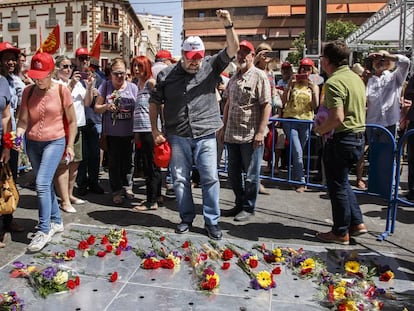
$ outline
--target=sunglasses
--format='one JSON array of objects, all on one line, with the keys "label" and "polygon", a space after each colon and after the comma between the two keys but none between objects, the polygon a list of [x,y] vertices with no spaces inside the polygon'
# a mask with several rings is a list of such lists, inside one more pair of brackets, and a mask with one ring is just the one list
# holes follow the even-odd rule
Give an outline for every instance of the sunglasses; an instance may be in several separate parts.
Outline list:
[{"label": "sunglasses", "polygon": [[65,64],[66,65],[62,65],[62,69],[68,69],[68,68],[72,69],[75,67],[73,65]]},{"label": "sunglasses", "polygon": [[126,74],[126,72],[119,71],[119,72],[117,71],[115,72],[111,72],[112,75],[120,77],[124,77]]}]

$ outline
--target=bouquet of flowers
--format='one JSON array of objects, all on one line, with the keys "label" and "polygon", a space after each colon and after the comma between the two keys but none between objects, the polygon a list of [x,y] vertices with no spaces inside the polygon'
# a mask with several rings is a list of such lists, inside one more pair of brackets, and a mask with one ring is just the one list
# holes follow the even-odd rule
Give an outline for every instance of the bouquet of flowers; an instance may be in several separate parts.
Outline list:
[{"label": "bouquet of flowers", "polygon": [[22,136],[19,136],[17,137],[15,132],[8,132],[3,135],[3,144],[4,148],[8,149],[12,149],[14,146],[18,147],[21,145],[22,141]]},{"label": "bouquet of flowers", "polygon": [[281,248],[280,247],[273,249],[267,249],[265,244],[264,243],[260,246],[261,245],[254,245],[253,248],[257,250],[263,254],[263,256],[264,260],[268,263],[281,263],[285,262],[285,255],[286,257],[285,251]]},{"label": "bouquet of flowers", "polygon": [[117,117],[117,112],[119,108],[121,101],[122,98],[119,90],[114,90],[110,96],[108,98],[108,102],[109,104],[113,104],[116,106],[117,110],[111,114],[112,122],[113,125],[115,125]]},{"label": "bouquet of flowers", "polygon": [[19,298],[16,293],[15,291],[10,291],[8,292],[0,293],[0,310],[3,311],[20,311],[24,310],[24,303],[23,299]]},{"label": "bouquet of flowers", "polygon": [[55,252],[51,254],[45,253],[43,253],[43,252],[38,255],[35,255],[36,258],[51,258],[52,262],[57,263],[62,263],[66,261],[72,261],[76,256],[76,251],[72,249],[70,249],[64,252]]},{"label": "bouquet of flowers", "polygon": [[292,270],[294,274],[302,278],[308,278],[317,277],[325,272],[327,268],[325,263],[321,259],[317,257],[310,257],[301,247],[298,251],[290,248],[287,248],[288,253],[286,261],[289,265],[288,265]]},{"label": "bouquet of flowers", "polygon": [[66,268],[50,266],[37,270],[29,274],[29,279],[33,287],[37,290],[41,297],[46,298],[48,295],[75,289],[76,287],[80,285],[80,278],[73,271]]},{"label": "bouquet of flowers", "polygon": [[218,275],[211,266],[208,266],[204,269],[202,269],[202,273],[200,275],[200,279],[199,288],[202,290],[212,291],[217,288],[218,288],[220,280]]},{"label": "bouquet of flowers", "polygon": [[180,253],[176,251],[174,251],[168,254],[165,258],[159,259],[157,257],[156,253],[153,251],[145,255],[144,259],[141,264],[142,269],[156,269],[160,268],[169,269],[174,269],[180,266],[181,259],[182,257]]}]

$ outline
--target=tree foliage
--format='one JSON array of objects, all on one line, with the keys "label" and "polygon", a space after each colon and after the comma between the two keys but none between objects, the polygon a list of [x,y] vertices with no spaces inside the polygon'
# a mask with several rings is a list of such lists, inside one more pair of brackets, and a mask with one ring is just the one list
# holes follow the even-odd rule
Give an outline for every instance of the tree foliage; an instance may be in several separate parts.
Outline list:
[{"label": "tree foliage", "polygon": [[[326,41],[330,41],[339,39],[343,39],[347,38],[350,34],[358,29],[358,26],[352,22],[348,21],[341,21],[328,21],[326,24]],[[298,65],[300,60],[303,56],[303,54],[305,43],[305,32],[301,32],[298,37],[294,40],[292,44],[295,49],[295,51],[289,53],[287,59],[290,62],[296,66]]]}]

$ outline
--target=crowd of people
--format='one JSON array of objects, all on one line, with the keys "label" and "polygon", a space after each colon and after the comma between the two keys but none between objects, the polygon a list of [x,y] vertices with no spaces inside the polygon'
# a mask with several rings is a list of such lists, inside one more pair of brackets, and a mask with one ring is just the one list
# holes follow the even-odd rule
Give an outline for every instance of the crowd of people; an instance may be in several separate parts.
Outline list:
[{"label": "crowd of people", "polygon": [[[267,193],[260,181],[262,161],[267,161],[265,172],[273,176],[279,174],[279,166],[283,166],[285,145],[290,143],[289,178],[298,194],[306,191],[303,153],[313,131],[323,139],[323,172],[332,206],[333,227],[331,231],[317,234],[317,238],[325,242],[348,244],[350,238],[367,232],[359,206],[348,177],[349,171],[358,163],[358,186],[365,187],[361,171],[365,147],[365,124],[372,123],[384,126],[395,136],[401,118],[400,106],[405,107],[404,120],[414,121],[411,103],[414,81],[402,93],[410,63],[408,57],[383,51],[371,53],[368,57],[372,62],[372,69],[348,64],[350,52],[342,40],[326,43],[319,61],[325,76],[320,75],[314,60],[306,57],[300,60],[298,71],[294,73],[292,64],[286,61],[280,65],[282,77],[277,81],[271,64],[275,59],[270,45],[263,43],[256,47],[247,40],[239,41],[229,11],[217,9],[216,14],[223,25],[226,36],[226,47],[213,55],[206,55],[203,41],[197,36],[190,36],[183,42],[180,62],[173,59],[169,51],[159,50],[154,63],[145,55],[133,57],[129,65],[122,57],[115,57],[103,72],[84,47],[77,49],[73,59],[63,55],[52,56],[39,51],[32,57],[30,67],[25,66],[25,54],[7,42],[0,43],[0,98],[1,134],[13,131],[17,137],[24,137],[24,144],[8,149],[0,145],[0,163],[9,162],[16,180],[18,173],[18,157],[24,147],[36,176],[35,184],[38,200],[39,220],[37,232],[28,246],[30,252],[40,251],[51,239],[54,234],[64,230],[61,212],[76,213],[76,207],[86,203],[82,198],[89,192],[105,194],[99,182],[99,172],[102,164],[108,168],[111,199],[113,205],[122,205],[125,201],[134,199],[133,177],[139,166],[145,179],[146,199],[132,209],[136,212],[155,210],[163,203],[161,168],[156,165],[154,147],[167,142],[171,147],[171,156],[167,170],[165,184],[167,195],[174,195],[181,222],[176,227],[176,233],[183,234],[191,230],[196,215],[192,189],[195,183],[200,185],[202,193],[202,207],[206,233],[212,239],[221,240],[220,216],[233,217],[235,221],[246,221],[254,217],[258,193]],[[228,176],[235,199],[234,209],[220,211],[220,184],[217,170],[224,144],[228,153]],[[9,215],[2,215],[3,220],[0,247],[4,247],[8,232],[25,230]],[[409,199],[414,197],[414,162],[409,173]],[[233,60],[236,70],[225,77],[223,73]],[[414,161],[413,142],[408,141],[409,161]],[[283,118],[283,122],[269,123],[270,117]]]}]

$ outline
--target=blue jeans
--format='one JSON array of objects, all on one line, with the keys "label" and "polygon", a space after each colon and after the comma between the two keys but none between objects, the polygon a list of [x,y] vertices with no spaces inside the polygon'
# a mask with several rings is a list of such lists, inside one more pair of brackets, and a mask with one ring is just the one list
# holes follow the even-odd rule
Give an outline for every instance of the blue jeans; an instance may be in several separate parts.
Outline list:
[{"label": "blue jeans", "polygon": [[350,168],[361,158],[364,148],[364,132],[358,133],[339,134],[335,135],[333,139],[328,139],[324,149],[324,154],[323,158],[325,167],[327,185],[332,207],[333,225],[332,230],[334,234],[343,236],[347,233],[350,226],[362,224],[363,220],[361,211],[355,195],[349,183],[348,176]]},{"label": "blue jeans", "polygon": [[86,188],[89,186],[94,186],[98,185],[99,179],[100,153],[99,139],[100,135],[101,128],[101,124],[94,124],[92,123],[87,125],[81,129],[82,135],[82,160],[79,165],[77,177],[77,184],[78,188]]},{"label": "blue jeans", "polygon": [[[259,188],[260,174],[261,163],[264,150],[264,146],[253,149],[253,143],[237,144],[231,144],[227,143],[228,157],[228,175],[235,197],[235,201],[236,207],[241,208],[248,212],[252,213],[254,212]],[[247,174],[243,182],[243,173]]]},{"label": "blue jeans", "polygon": [[205,224],[210,225],[217,225],[220,216],[219,199],[220,187],[217,169],[217,151],[215,133],[204,137],[195,139],[173,135],[167,136],[172,149],[172,153],[169,167],[170,167],[173,179],[177,205],[180,214],[181,220],[188,223],[192,223],[196,215],[191,186],[191,174],[194,163],[200,174],[200,182],[202,191],[203,209],[203,213]]},{"label": "blue jeans", "polygon": [[290,144],[292,144],[292,169],[291,180],[298,181],[304,183],[305,181],[304,175],[303,154],[303,150],[306,144],[309,139],[311,126],[307,123],[303,122],[283,122],[283,128],[288,139]]},{"label": "blue jeans", "polygon": [[64,152],[66,142],[64,136],[63,138],[51,141],[42,142],[27,140],[27,152],[34,171],[36,175],[36,188],[39,205],[39,230],[47,234],[49,233],[51,222],[58,224],[62,223],[62,220],[60,211],[56,196],[54,191],[53,182],[54,175],[60,161]]}]

